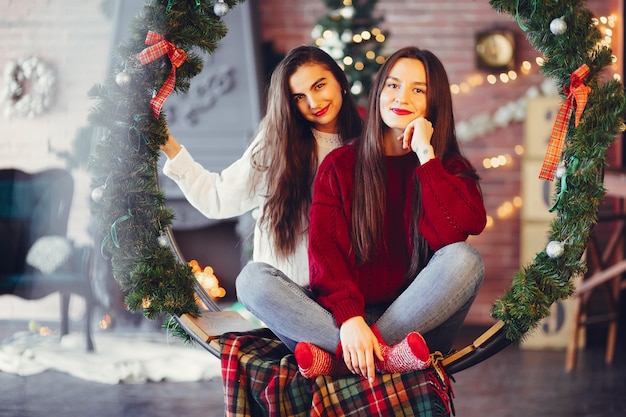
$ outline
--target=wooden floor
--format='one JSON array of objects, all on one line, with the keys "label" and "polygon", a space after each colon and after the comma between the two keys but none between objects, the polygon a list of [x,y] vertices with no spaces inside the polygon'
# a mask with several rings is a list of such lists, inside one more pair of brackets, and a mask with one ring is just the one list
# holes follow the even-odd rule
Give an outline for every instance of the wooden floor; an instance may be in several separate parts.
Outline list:
[{"label": "wooden floor", "polygon": [[[577,369],[572,373],[564,373],[565,351],[531,351],[512,346],[480,364],[456,374],[454,384],[456,417],[522,417],[563,416],[572,417],[621,416],[626,408],[626,338],[622,327],[614,363],[610,365],[604,364],[604,348],[601,344],[591,345],[581,352]],[[221,380],[192,383],[161,383],[106,385],[84,381],[54,371],[27,377],[22,377],[0,372],[0,417],[220,417],[224,416]],[[482,329],[467,328],[463,330],[468,338],[477,336]]]}]

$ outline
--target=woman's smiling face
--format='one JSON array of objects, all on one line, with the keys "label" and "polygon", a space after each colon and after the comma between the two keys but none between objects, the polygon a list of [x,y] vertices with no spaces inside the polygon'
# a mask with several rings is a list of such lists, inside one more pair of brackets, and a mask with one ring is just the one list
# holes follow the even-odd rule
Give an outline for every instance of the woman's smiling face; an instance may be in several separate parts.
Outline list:
[{"label": "woman's smiling face", "polygon": [[409,122],[419,117],[426,117],[427,108],[426,93],[427,95],[426,74],[424,65],[420,60],[411,58],[400,58],[392,67],[381,91],[379,99],[379,103],[382,120],[388,128],[399,130],[403,130]]},{"label": "woman's smiling face", "polygon": [[289,85],[293,99],[299,111],[306,120],[312,123],[314,128],[320,131],[330,133],[337,133],[337,117],[341,109],[343,103],[343,99],[341,86],[331,71],[324,66],[319,64],[305,64],[298,68],[289,79]]}]

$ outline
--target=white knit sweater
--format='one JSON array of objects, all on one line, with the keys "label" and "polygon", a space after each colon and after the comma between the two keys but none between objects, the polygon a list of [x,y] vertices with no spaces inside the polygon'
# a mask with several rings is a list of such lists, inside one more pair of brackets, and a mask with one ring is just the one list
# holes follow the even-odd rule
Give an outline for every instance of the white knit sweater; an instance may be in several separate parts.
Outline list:
[{"label": "white knit sweater", "polygon": [[[217,219],[232,218],[253,210],[253,218],[260,219],[265,202],[265,190],[250,191],[250,182],[252,178],[253,170],[251,163],[251,153],[257,142],[263,140],[263,135],[258,135],[240,158],[220,173],[210,172],[195,161],[184,146],[175,157],[166,161],[163,170],[164,174],[176,182],[190,204],[208,218]],[[295,282],[302,286],[309,286],[309,277],[307,248],[308,238],[304,231],[293,254],[285,259],[276,256],[272,237],[257,222],[254,231],[253,261],[265,262],[279,269]],[[323,133],[313,129],[313,133],[317,143],[318,163],[331,151],[340,145],[339,135]]]}]

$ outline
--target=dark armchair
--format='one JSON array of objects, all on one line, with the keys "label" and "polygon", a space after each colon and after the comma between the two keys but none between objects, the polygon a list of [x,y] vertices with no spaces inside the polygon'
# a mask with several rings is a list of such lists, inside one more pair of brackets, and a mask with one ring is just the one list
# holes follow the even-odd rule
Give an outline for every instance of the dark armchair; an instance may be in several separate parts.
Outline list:
[{"label": "dark armchair", "polygon": [[70,297],[73,293],[84,298],[86,302],[85,323],[86,348],[89,352],[94,350],[91,329],[91,320],[95,302],[89,275],[89,266],[92,252],[90,248],[77,248],[66,236],[71,203],[73,198],[74,182],[70,173],[61,169],[50,169],[36,173],[28,173],[15,169],[0,169],[0,294],[12,294],[28,300],[38,299],[58,291],[61,296],[61,336],[69,333],[69,318],[68,313]]}]

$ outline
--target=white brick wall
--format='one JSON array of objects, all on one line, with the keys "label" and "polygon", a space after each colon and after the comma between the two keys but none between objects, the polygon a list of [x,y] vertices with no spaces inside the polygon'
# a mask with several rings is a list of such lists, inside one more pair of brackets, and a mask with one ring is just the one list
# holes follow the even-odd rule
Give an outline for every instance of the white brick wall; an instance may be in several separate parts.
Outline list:
[{"label": "white brick wall", "polygon": [[[51,108],[45,113],[33,118],[18,117],[4,118],[5,103],[0,103],[0,168],[15,167],[31,172],[51,167],[65,167],[65,161],[55,154],[60,151],[69,151],[80,128],[88,126],[86,118],[93,103],[87,96],[88,90],[95,84],[103,81],[107,70],[112,32],[114,22],[101,11],[102,0],[0,0],[0,70],[10,61],[31,55],[35,55],[54,69],[56,76],[56,94]],[[74,171],[76,190],[69,229],[69,234],[80,243],[87,240],[86,229],[89,216],[89,175],[83,171]]]}]

